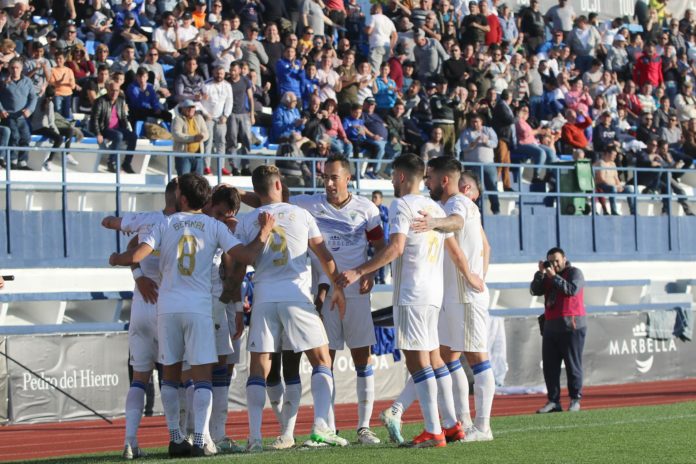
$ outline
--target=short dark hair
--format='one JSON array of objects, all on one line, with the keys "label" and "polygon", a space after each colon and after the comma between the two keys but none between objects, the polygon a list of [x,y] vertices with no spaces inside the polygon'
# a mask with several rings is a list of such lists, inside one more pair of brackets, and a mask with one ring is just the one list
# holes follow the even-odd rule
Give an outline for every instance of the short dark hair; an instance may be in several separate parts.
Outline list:
[{"label": "short dark hair", "polygon": [[433,158],[428,161],[427,166],[437,172],[440,173],[455,174],[458,178],[462,171],[462,166],[460,162],[454,158],[450,156],[438,156],[440,157]]},{"label": "short dark hair", "polygon": [[463,170],[461,174],[461,178],[466,178],[470,180],[474,183],[476,187],[479,192],[482,192],[482,187],[480,179],[478,175],[475,171],[471,170]]},{"label": "short dark hair", "polygon": [[148,75],[149,73],[148,69],[142,66],[137,69],[136,74],[139,77],[144,75]]},{"label": "short dark hair", "polygon": [[241,203],[239,192],[236,188],[228,185],[219,185],[212,194],[211,203],[214,206],[223,202],[227,203],[228,207],[233,211],[234,215],[239,211]]},{"label": "short dark hair", "polygon": [[554,254],[558,253],[562,255],[561,256],[565,257],[566,256],[564,251],[562,248],[558,247],[554,247],[548,250],[546,255],[547,257]]},{"label": "short dark hair", "polygon": [[327,164],[335,162],[340,163],[343,168],[350,173],[351,169],[349,160],[344,156],[340,154],[333,154],[329,156],[328,156],[324,164],[327,165]]},{"label": "short dark hair", "polygon": [[202,208],[207,202],[211,194],[211,188],[207,179],[201,175],[196,173],[188,173],[178,177],[178,183],[180,195],[186,197],[190,208],[194,210]]},{"label": "short dark hair", "polygon": [[169,206],[173,206],[176,202],[176,191],[178,184],[178,179],[179,178],[175,177],[170,180],[166,186],[165,191],[165,203]]},{"label": "short dark hair", "polygon": [[378,196],[383,197],[383,192],[380,190],[374,190],[371,195],[374,196]]},{"label": "short dark hair", "polygon": [[257,194],[268,195],[270,187],[275,180],[280,180],[281,176],[277,167],[273,165],[261,165],[254,169],[252,173],[252,183],[254,190]]},{"label": "short dark hair", "polygon": [[425,171],[425,165],[422,159],[418,156],[414,154],[405,154],[399,156],[393,161],[392,166],[394,170],[398,169],[404,172],[412,178],[423,178]]}]

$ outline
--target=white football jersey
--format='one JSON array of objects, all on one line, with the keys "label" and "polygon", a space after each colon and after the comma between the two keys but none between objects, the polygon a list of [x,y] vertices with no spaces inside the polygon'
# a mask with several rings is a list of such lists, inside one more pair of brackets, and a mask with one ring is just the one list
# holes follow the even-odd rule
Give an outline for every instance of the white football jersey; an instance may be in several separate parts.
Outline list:
[{"label": "white football jersey", "polygon": [[222,255],[223,251],[220,249],[218,249],[215,254],[213,258],[211,273],[211,283],[212,287],[211,291],[214,298],[219,298],[222,293],[223,289],[223,285],[221,277],[222,261]]},{"label": "white football jersey", "polygon": [[[307,210],[314,217],[328,249],[333,256],[339,270],[344,270],[356,268],[367,260],[368,238],[368,232],[381,231],[381,221],[378,208],[368,199],[356,195],[345,205],[339,209],[330,204],[325,193],[311,195],[298,195],[290,198],[290,202]],[[355,284],[348,287],[345,291],[346,296],[359,296],[359,285]]]},{"label": "white football jersey", "polygon": [[[470,272],[483,278],[484,256],[484,250],[481,226],[481,217],[479,209],[473,201],[461,194],[456,194],[448,199],[443,208],[447,215],[457,214],[464,219],[464,227],[453,234],[467,259]],[[467,303],[471,301],[471,297],[474,291],[469,288],[464,278],[451,259],[445,259],[444,268],[444,301],[450,303]]]},{"label": "white football jersey", "polygon": [[262,253],[258,256],[254,265],[255,270],[254,281],[254,304],[272,302],[312,302],[311,290],[311,271],[308,256],[308,239],[322,236],[313,217],[305,209],[285,203],[276,203],[263,206],[241,217],[236,229],[236,234],[243,243],[248,243],[254,240],[259,233],[258,215],[263,212],[267,212],[274,216],[275,222],[272,235],[268,240]]},{"label": "white football jersey", "polygon": [[403,234],[407,236],[404,252],[392,265],[394,280],[393,305],[430,305],[440,307],[442,303],[443,293],[443,267],[444,239],[452,234],[444,234],[434,231],[423,233],[416,233],[411,230],[411,224],[414,218],[420,217],[419,211],[426,211],[433,217],[440,218],[446,216],[440,205],[429,198],[421,195],[410,194],[396,199],[390,205],[389,214],[390,235]]},{"label": "white football jersey", "polygon": [[[122,216],[121,225],[121,230],[126,233],[137,233],[139,243],[143,241],[144,237],[148,236],[151,232],[154,226],[161,223],[166,223],[168,218],[162,211],[151,211],[153,212],[130,213],[126,213]],[[159,250],[155,250],[152,254],[139,263],[144,276],[148,277],[154,281],[159,285],[161,278],[159,267]]]},{"label": "white football jersey", "polygon": [[218,248],[227,251],[240,244],[239,240],[231,233],[226,225],[219,221],[202,213],[181,212],[170,216],[167,224],[160,224],[152,229],[152,233],[142,241],[155,249],[160,249],[160,269],[162,276],[157,306],[159,313],[197,313],[212,315],[212,295],[211,272],[213,259]]}]

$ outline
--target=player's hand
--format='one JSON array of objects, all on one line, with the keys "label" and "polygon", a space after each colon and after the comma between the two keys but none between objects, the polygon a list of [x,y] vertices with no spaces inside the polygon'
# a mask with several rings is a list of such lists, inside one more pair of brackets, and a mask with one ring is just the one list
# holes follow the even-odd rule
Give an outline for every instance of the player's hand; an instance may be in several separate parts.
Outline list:
[{"label": "player's hand", "polygon": [[154,305],[157,301],[158,295],[158,287],[156,283],[151,279],[147,277],[143,276],[135,280],[138,289],[146,302]]},{"label": "player's hand", "polygon": [[432,222],[432,218],[427,211],[421,210],[417,212],[423,217],[417,217],[413,219],[411,225],[411,229],[415,232],[419,233],[426,232],[433,230],[434,226]]},{"label": "player's hand", "polygon": [[102,145],[104,141],[104,139],[103,135],[99,134],[97,136],[97,141],[99,145]]},{"label": "player's hand", "polygon": [[482,293],[484,291],[485,285],[483,280],[478,276],[474,274],[470,275],[467,280],[468,284],[471,288],[473,290],[478,293]]},{"label": "player's hand", "polygon": [[275,218],[270,213],[266,212],[261,212],[258,217],[258,221],[260,228],[261,235],[259,236],[264,244],[270,235],[274,225],[275,225]]},{"label": "player's hand", "polygon": [[109,265],[112,266],[117,266],[118,264],[118,260],[119,254],[117,253],[112,253],[110,256],[109,261]]},{"label": "player's hand", "polygon": [[236,229],[236,227],[239,221],[236,217],[226,217],[224,221],[230,231],[230,232],[234,233]]},{"label": "player's hand", "polygon": [[358,280],[362,276],[356,270],[352,269],[342,272],[336,282],[336,288],[344,288],[350,285]]},{"label": "player's hand", "polygon": [[238,312],[236,313],[235,314],[235,328],[236,328],[235,332],[232,336],[232,340],[237,340],[242,336],[244,329],[243,317],[244,313]]},{"label": "player's hand", "polygon": [[374,273],[369,273],[371,274],[364,275],[360,277],[359,286],[359,290],[360,294],[369,294],[372,289],[374,285]]},{"label": "player's hand", "polygon": [[339,319],[342,320],[344,319],[346,310],[346,302],[344,293],[342,288],[335,287],[333,291],[331,302],[331,311],[338,309],[339,315]]}]

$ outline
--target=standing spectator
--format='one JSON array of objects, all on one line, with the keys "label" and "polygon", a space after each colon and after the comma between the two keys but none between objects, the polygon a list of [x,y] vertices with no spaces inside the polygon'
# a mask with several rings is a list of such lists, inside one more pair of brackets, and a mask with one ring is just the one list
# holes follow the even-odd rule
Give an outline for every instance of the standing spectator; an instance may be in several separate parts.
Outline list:
[{"label": "standing spectator", "polygon": [[145,121],[149,118],[161,119],[166,122],[172,122],[171,114],[163,107],[159,100],[159,97],[152,84],[148,83],[149,74],[146,68],[141,67],[137,70],[135,81],[130,84],[126,90],[126,96],[129,107],[129,114],[132,127],[135,127],[137,121]]},{"label": "standing spectator", "polygon": [[444,151],[446,155],[453,156],[455,151],[455,146],[457,137],[455,133],[455,121],[454,110],[459,102],[455,98],[454,100],[448,95],[447,80],[440,76],[435,76],[432,81],[436,84],[435,93],[430,96],[430,107],[433,127],[437,127],[442,130],[443,136]]},{"label": "standing spectator", "polygon": [[198,67],[198,63],[195,57],[186,57],[184,64],[184,73],[178,76],[175,82],[175,100],[179,102],[189,99],[199,103],[204,97],[203,89],[205,82],[204,78],[197,72]]},{"label": "standing spectator", "polygon": [[[213,72],[213,78],[204,85],[203,91],[207,98],[202,101],[202,112],[205,118],[207,125],[207,131],[209,135],[205,148],[205,153],[222,154],[226,154],[226,144],[228,121],[232,113],[233,107],[233,93],[231,84],[225,80],[225,69],[221,66],[217,66]],[[224,162],[221,171],[223,175],[228,175],[231,173],[224,167]],[[206,159],[205,165],[208,169],[210,165],[209,159]]]},{"label": "standing spectator", "polygon": [[[462,132],[459,142],[459,148],[463,162],[483,163],[475,168],[482,171],[485,189],[488,192],[497,192],[497,186],[498,174],[494,164],[494,150],[498,144],[497,136],[494,130],[490,127],[484,126],[482,116],[474,112],[470,117],[470,124],[469,128]],[[498,215],[500,211],[500,206],[497,194],[490,194],[489,197],[492,214]]]},{"label": "standing spectator", "polygon": [[180,103],[177,108],[177,113],[172,125],[172,136],[174,143],[173,152],[187,153],[187,156],[180,156],[175,158],[175,165],[178,176],[191,172],[195,172],[201,174],[203,170],[203,162],[202,155],[204,151],[204,144],[208,139],[208,133],[207,126],[203,117],[195,111],[197,104],[193,100],[187,99]]},{"label": "standing spectator", "polygon": [[486,35],[490,30],[486,16],[480,13],[479,4],[475,1],[470,1],[469,6],[470,14],[464,17],[461,24],[462,35],[461,40],[462,45],[471,45],[475,48],[478,48],[478,44],[484,44]]},{"label": "standing spectator", "polygon": [[229,69],[231,63],[241,58],[243,55],[240,45],[241,41],[232,34],[230,19],[225,19],[220,23],[219,32],[212,40],[210,44],[210,50],[214,58],[214,66],[224,66],[224,69]]},{"label": "standing spectator", "polygon": [[559,0],[558,4],[551,7],[547,12],[545,16],[546,21],[549,23],[553,32],[559,31],[563,32],[565,39],[567,37],[573,27],[576,18],[576,14],[572,6],[568,2],[568,0]]},{"label": "standing spectator", "polygon": [[277,88],[279,95],[284,95],[288,92],[292,92],[295,96],[301,96],[301,85],[304,74],[303,67],[301,61],[296,58],[296,49],[292,47],[287,47],[283,53],[283,57],[276,63],[276,70]]},{"label": "standing spectator", "polygon": [[589,69],[592,61],[596,57],[597,49],[601,44],[601,36],[595,27],[589,24],[585,16],[581,15],[576,22],[576,26],[567,36],[567,43],[570,48],[570,51],[576,55],[575,67],[582,73]]},{"label": "standing spectator", "polygon": [[547,252],[546,261],[538,261],[538,269],[530,286],[531,294],[544,297],[545,302],[544,319],[542,334],[542,357],[544,377],[547,389],[548,403],[536,413],[561,412],[562,408],[560,400],[561,390],[560,384],[561,364],[565,362],[570,400],[569,411],[579,411],[582,394],[583,375],[582,356],[587,328],[586,315],[584,304],[584,287],[585,283],[583,273],[566,259],[565,252],[559,248],[552,248]]},{"label": "standing spectator", "polygon": [[[239,63],[235,61],[230,68],[230,83],[232,88],[233,100],[232,112],[228,120],[227,139],[227,152],[233,155],[237,154],[237,145],[241,144],[243,154],[248,154],[251,149],[251,143],[252,137],[251,128],[255,123],[255,104],[253,96],[253,86],[250,80],[241,75],[241,67]],[[233,174],[235,169],[233,165]]]},{"label": "standing spectator", "polygon": [[397,84],[389,77],[390,69],[390,65],[387,63],[382,63],[379,74],[375,79],[373,86],[374,97],[377,103],[377,108],[382,114],[386,114],[395,104],[397,97]]},{"label": "standing spectator", "polygon": [[[128,151],[134,151],[137,141],[137,136],[130,128],[127,105],[124,97],[121,96],[121,89],[119,83],[111,81],[107,87],[107,94],[99,97],[96,101],[91,114],[92,132],[96,135],[99,146],[104,149],[106,140],[111,142],[110,150],[120,150],[122,142],[126,142]],[[127,173],[134,173],[131,164],[133,154],[124,157],[120,168]],[[109,157],[107,168],[109,172],[116,172],[117,155],[113,152]]]},{"label": "standing spectator", "polygon": [[240,42],[239,46],[242,51],[242,59],[248,63],[250,69],[256,70],[258,78],[255,84],[257,85],[261,85],[261,80],[260,78],[263,65],[264,67],[268,62],[268,55],[267,55],[263,45],[258,39],[259,27],[256,23],[247,24],[245,31],[245,39]]},{"label": "standing spectator", "polygon": [[485,35],[485,45],[488,46],[501,44],[503,37],[503,31],[498,16],[495,11],[490,11],[488,0],[481,0],[479,3],[479,7],[482,15],[486,17],[489,28]]},{"label": "standing spectator", "polygon": [[72,98],[73,92],[76,88],[75,78],[72,70],[65,65],[65,55],[59,51],[55,56],[56,65],[52,68],[50,76],[47,83],[54,86],[56,93],[55,103],[57,112],[67,119],[72,119]]},{"label": "standing spectator", "polygon": [[[7,131],[3,131],[0,140],[6,146],[24,147],[28,146],[31,138],[30,129],[27,119],[35,110],[37,101],[32,82],[29,78],[22,76],[23,63],[21,59],[15,58],[9,62],[9,74],[7,79],[3,81],[0,87],[0,117],[3,126],[9,128],[9,140],[7,136]],[[19,153],[12,151],[10,163],[12,168],[28,170],[27,153],[23,151]]]},{"label": "standing spectator", "polygon": [[[64,142],[66,149],[70,148],[73,135],[73,130],[70,126],[59,129],[56,125],[56,118],[54,102],[55,90],[52,86],[47,86],[44,96],[39,99],[35,110],[31,117],[32,133],[46,137],[53,142],[52,148],[57,150]],[[53,160],[55,153],[51,152],[44,160],[42,166],[43,171],[50,171],[50,162]],[[69,164],[74,165],[80,164],[69,154],[67,154],[67,160]]]},{"label": "standing spectator", "polygon": [[498,19],[502,32],[502,41],[506,42],[511,45],[517,41],[519,36],[519,31],[517,25],[517,20],[514,16],[512,11],[507,4],[498,5]]},{"label": "standing spectator", "polygon": [[418,30],[415,34],[415,39],[416,45],[414,49],[414,53],[415,59],[418,65],[417,72],[417,76],[423,83],[435,75],[439,75],[442,70],[443,63],[450,58],[440,43],[434,39],[426,38],[425,34],[422,30]]},{"label": "standing spectator", "polygon": [[523,9],[520,15],[520,32],[523,33],[526,40],[525,42],[527,50],[530,55],[536,53],[537,48],[545,41],[545,23],[544,18],[540,11],[540,0],[531,0],[529,8]]},{"label": "standing spectator", "polygon": [[[495,150],[495,161],[498,163],[503,163],[507,164],[511,163],[511,151],[515,149],[517,144],[515,126],[515,117],[511,107],[512,99],[511,93],[504,89],[493,109],[491,124],[496,133],[498,140],[498,145]],[[497,166],[498,176],[502,176],[503,186],[506,191],[512,191],[509,166]]]},{"label": "standing spectator", "polygon": [[51,72],[51,66],[50,62],[45,56],[45,48],[38,42],[33,42],[32,49],[32,58],[25,61],[24,66],[24,74],[32,80],[37,96],[42,96],[47,85]]},{"label": "standing spectator", "polygon": [[382,14],[382,4],[378,3],[371,7],[371,17],[369,22],[365,28],[365,32],[369,37],[369,62],[374,72],[378,71],[381,64],[390,57],[397,41],[398,36],[394,24],[388,17]]},{"label": "standing spectator", "polygon": [[663,84],[662,63],[662,59],[656,52],[654,43],[649,42],[645,45],[643,54],[638,59],[634,66],[633,79],[637,86],[640,88],[646,83],[650,83],[654,87],[658,87]]},{"label": "standing spectator", "polygon": [[433,127],[433,128],[430,134],[430,139],[421,147],[420,156],[426,164],[431,159],[443,156],[445,153],[443,141],[443,130],[439,127]]}]

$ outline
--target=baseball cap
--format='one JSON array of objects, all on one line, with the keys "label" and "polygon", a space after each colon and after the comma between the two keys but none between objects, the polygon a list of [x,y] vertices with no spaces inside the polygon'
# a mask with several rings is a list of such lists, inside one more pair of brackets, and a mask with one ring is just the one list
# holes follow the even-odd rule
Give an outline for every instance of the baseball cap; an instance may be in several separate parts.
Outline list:
[{"label": "baseball cap", "polygon": [[182,19],[187,20],[191,20],[192,18],[192,14],[189,12],[187,12],[182,15]]},{"label": "baseball cap", "polygon": [[196,103],[191,99],[185,99],[185,100],[181,102],[179,106],[182,108],[187,108],[196,106]]},{"label": "baseball cap", "polygon": [[624,42],[626,41],[625,37],[621,34],[619,34],[617,33],[614,37],[613,41],[616,42]]},{"label": "baseball cap", "polygon": [[364,103],[369,104],[375,104],[376,102],[376,101],[373,97],[369,97],[364,100]]},{"label": "baseball cap", "polygon": [[432,81],[428,81],[425,86],[428,90],[436,88],[438,84],[431,80]]},{"label": "baseball cap", "polygon": [[422,29],[418,29],[414,34],[414,38],[416,39],[425,38],[425,33]]}]

